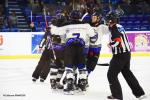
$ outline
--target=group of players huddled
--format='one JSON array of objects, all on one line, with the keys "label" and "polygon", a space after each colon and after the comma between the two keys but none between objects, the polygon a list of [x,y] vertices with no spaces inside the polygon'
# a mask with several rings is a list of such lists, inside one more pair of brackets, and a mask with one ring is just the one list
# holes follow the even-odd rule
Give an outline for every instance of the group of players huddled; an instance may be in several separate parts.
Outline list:
[{"label": "group of players huddled", "polygon": [[37,66],[36,67],[32,75],[33,78],[32,81],[36,82],[36,80],[40,78],[40,82],[44,82],[48,75],[49,72],[50,74],[50,80],[51,88],[54,89],[63,89],[64,93],[67,94],[73,94],[74,89],[79,89],[82,91],[86,91],[86,89],[89,85],[88,84],[88,77],[93,70],[94,70],[99,58],[101,49],[101,39],[104,34],[109,34],[110,32],[107,25],[106,26],[103,20],[102,22],[102,16],[95,11],[94,8],[89,10],[87,7],[87,11],[83,16],[79,10],[73,10],[69,15],[69,19],[66,20],[65,16],[60,12],[56,15],[55,20],[52,21],[52,24],[47,27],[44,36],[39,45],[39,51],[43,53],[42,54]]}]

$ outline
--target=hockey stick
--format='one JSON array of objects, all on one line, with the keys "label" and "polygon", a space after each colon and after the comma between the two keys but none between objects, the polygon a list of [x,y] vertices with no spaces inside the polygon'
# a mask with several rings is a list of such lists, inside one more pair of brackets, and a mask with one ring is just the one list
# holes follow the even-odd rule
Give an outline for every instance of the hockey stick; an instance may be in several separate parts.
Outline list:
[{"label": "hockey stick", "polygon": [[99,63],[96,65],[103,66],[109,66],[109,63]]},{"label": "hockey stick", "polygon": [[[53,53],[54,61],[56,61],[56,56],[53,46],[51,36],[49,39],[50,43],[49,43],[51,47],[51,49]],[[46,17],[46,11],[44,7],[44,17],[46,25],[46,28],[48,28],[48,23]]]},{"label": "hockey stick", "polygon": [[[52,41],[50,36],[50,40],[49,38],[50,42],[51,49],[53,53],[54,61],[56,61],[56,56],[53,46]],[[61,84],[59,85],[63,85],[63,80],[65,79],[67,72],[65,70],[61,78],[59,83]],[[46,26],[47,29],[48,25],[46,18],[46,12],[44,8],[44,15]]]}]

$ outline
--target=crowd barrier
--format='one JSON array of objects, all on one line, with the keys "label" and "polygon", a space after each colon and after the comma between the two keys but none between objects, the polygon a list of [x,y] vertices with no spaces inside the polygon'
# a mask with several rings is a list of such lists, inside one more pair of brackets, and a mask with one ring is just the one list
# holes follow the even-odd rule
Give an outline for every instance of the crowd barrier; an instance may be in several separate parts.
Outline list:
[{"label": "crowd barrier", "polygon": [[[24,58],[39,58],[41,54],[37,53],[38,49],[38,45],[40,42],[43,36],[44,32],[0,32],[0,59],[9,59]],[[131,48],[132,52],[132,56],[150,56],[150,31],[128,31],[127,34]],[[101,56],[103,57],[107,57],[111,56],[111,51],[112,50],[108,49],[107,44],[109,40],[109,36],[108,35],[104,35],[102,39],[102,45]]]}]

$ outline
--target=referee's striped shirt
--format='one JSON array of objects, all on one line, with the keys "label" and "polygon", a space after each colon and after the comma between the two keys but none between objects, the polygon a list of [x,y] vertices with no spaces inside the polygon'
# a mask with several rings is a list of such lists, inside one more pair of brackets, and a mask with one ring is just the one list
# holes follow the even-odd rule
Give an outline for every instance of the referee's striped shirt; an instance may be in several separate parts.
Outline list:
[{"label": "referee's striped shirt", "polygon": [[120,24],[116,24],[114,25],[112,26],[114,27],[109,28],[111,32],[110,37],[110,45],[112,48],[112,53],[115,54],[119,54],[127,52],[130,52],[131,51],[127,36],[126,35],[125,31],[123,27],[124,26],[118,25]]}]

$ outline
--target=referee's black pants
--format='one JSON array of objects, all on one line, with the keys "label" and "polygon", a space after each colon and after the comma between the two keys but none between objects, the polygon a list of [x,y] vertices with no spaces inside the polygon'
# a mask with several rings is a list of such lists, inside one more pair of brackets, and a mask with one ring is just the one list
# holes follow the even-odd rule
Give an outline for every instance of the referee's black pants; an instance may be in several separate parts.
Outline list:
[{"label": "referee's black pants", "polygon": [[132,91],[135,96],[138,97],[145,94],[143,90],[138,81],[131,71],[130,68],[130,64],[131,54],[130,52],[126,52],[126,53],[114,55],[113,56],[110,62],[110,64],[107,75],[108,80],[110,85],[110,89],[113,97],[114,97],[118,99],[123,100],[122,89],[120,83],[118,79],[118,74],[121,72],[125,79]]},{"label": "referee's black pants", "polygon": [[41,78],[45,80],[47,77],[50,70],[50,60],[53,56],[52,51],[46,48],[45,49],[42,54],[37,66],[36,67],[32,75],[32,77],[33,77],[37,79],[40,77]]}]

